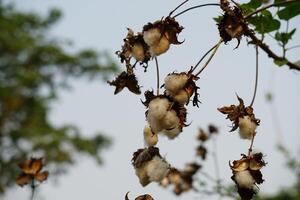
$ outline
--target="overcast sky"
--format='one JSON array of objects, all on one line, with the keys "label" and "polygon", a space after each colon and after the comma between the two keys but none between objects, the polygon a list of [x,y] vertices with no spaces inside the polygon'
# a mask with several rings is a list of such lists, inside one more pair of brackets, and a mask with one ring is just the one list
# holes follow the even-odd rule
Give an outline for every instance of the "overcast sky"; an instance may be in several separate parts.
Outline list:
[{"label": "overcast sky", "polygon": [[[87,135],[92,135],[99,130],[113,139],[113,144],[110,149],[104,152],[104,165],[100,166],[85,157],[78,157],[79,164],[73,167],[56,181],[51,178],[39,188],[38,199],[50,200],[63,199],[80,200],[84,199],[95,200],[99,199],[114,200],[122,200],[127,191],[131,191],[130,200],[139,194],[149,193],[157,200],[176,199],[170,189],[163,189],[153,183],[144,188],[139,184],[131,163],[132,154],[136,149],[144,147],[142,131],[145,123],[145,108],[140,102],[141,96],[134,95],[126,90],[116,96],[113,95],[114,88],[110,87],[100,80],[89,82],[82,80],[76,80],[72,82],[73,90],[60,92],[60,101],[53,104],[51,115],[51,120],[58,125],[69,123],[75,124]],[[255,52],[253,46],[248,46],[244,38],[239,48],[233,51],[237,43],[233,41],[226,45],[222,45],[211,63],[203,73],[197,83],[200,89],[201,104],[199,108],[188,106],[188,122],[192,122],[176,140],[169,140],[160,136],[158,146],[162,154],[175,167],[182,168],[184,164],[195,158],[195,149],[197,145],[195,138],[198,127],[206,127],[210,122],[215,124],[221,129],[217,141],[217,147],[221,176],[226,183],[231,183],[231,172],[228,165],[228,160],[236,160],[240,158],[240,154],[247,151],[249,141],[240,140],[237,133],[228,133],[230,122],[215,109],[223,105],[237,104],[236,93],[245,100],[246,104],[250,103],[253,91],[255,70]],[[63,18],[51,31],[52,36],[71,39],[74,43],[73,50],[89,47],[99,51],[106,50],[111,53],[117,62],[117,57],[112,53],[121,48],[123,38],[127,35],[126,27],[130,27],[135,31],[141,31],[144,24],[160,19],[182,1],[176,0],[172,1],[148,0],[112,0],[108,1],[94,0],[85,1],[63,0],[15,0],[17,7],[26,10],[34,10],[44,15],[51,7],[57,7],[63,11]],[[254,108],[256,116],[261,119],[261,124],[258,128],[254,148],[265,153],[268,164],[262,171],[266,181],[260,188],[262,193],[271,193],[285,186],[292,184],[294,180],[293,176],[284,168],[284,157],[277,152],[275,146],[278,141],[276,133],[279,129],[274,127],[280,126],[283,136],[282,140],[295,155],[300,146],[299,133],[300,126],[299,122],[300,114],[299,104],[300,96],[299,86],[300,82],[299,73],[290,70],[285,66],[281,68],[276,67],[264,52],[260,51],[259,87]],[[171,72],[187,70],[193,64],[214,44],[219,40],[217,28],[212,18],[221,13],[220,9],[216,7],[208,7],[189,12],[177,18],[179,23],[185,27],[179,38],[186,41],[181,46],[172,46],[168,52],[159,57],[159,61],[162,77]],[[141,68],[137,69],[137,76],[144,90],[155,87],[155,63],[151,60],[147,74]],[[28,199],[30,192],[26,188],[13,187],[4,198],[5,200]],[[275,97],[274,106],[278,112],[279,123],[274,126],[270,104],[265,102],[265,95],[267,91],[272,91]],[[214,165],[211,157],[203,163],[203,170],[214,176]],[[199,197],[198,193],[190,192],[181,196],[180,200],[190,200]],[[296,61],[299,57],[299,48],[289,52],[290,59]],[[293,44],[300,44],[300,35],[297,29]],[[290,22],[290,27],[300,24],[299,18]],[[201,1],[192,0],[187,6],[195,5]],[[277,52],[281,50],[274,48]]]}]

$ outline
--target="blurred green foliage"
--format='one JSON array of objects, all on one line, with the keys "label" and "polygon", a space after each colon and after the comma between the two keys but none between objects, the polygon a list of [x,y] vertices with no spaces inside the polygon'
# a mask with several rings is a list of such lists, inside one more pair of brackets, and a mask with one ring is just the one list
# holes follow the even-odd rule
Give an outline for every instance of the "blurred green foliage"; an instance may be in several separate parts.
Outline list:
[{"label": "blurred green foliage", "polygon": [[[101,161],[100,150],[109,144],[109,140],[101,134],[97,134],[91,138],[83,137],[75,126],[71,125],[67,125],[60,127],[55,126],[49,121],[50,103],[54,101],[58,98],[57,93],[60,88],[67,88],[70,78],[79,78],[86,77],[90,79],[101,78],[101,80],[117,70],[116,66],[110,58],[106,54],[101,55],[92,50],[88,49],[75,53],[70,53],[65,50],[68,43],[64,41],[51,38],[47,36],[50,29],[61,17],[60,11],[55,9],[50,11],[45,18],[36,13],[19,11],[14,6],[0,3],[0,122],[0,193],[4,193],[6,189],[14,183],[18,170],[17,164],[32,155],[42,155],[50,166],[54,166],[57,172],[74,163],[76,154],[81,153],[88,155],[99,162]],[[99,62],[101,57],[103,62]]]}]

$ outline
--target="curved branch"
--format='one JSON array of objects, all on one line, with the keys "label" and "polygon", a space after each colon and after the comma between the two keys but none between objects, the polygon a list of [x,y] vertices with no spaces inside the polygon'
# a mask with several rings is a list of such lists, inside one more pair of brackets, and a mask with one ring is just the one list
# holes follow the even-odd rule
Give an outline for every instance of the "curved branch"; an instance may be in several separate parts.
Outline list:
[{"label": "curved branch", "polygon": [[254,44],[258,45],[261,49],[267,53],[267,55],[275,60],[282,61],[287,61],[286,65],[291,69],[300,71],[300,66],[297,65],[287,60],[286,58],[279,56],[272,51],[267,44],[266,44],[255,36],[255,34],[249,30],[248,30],[246,34],[249,37],[253,40]]}]

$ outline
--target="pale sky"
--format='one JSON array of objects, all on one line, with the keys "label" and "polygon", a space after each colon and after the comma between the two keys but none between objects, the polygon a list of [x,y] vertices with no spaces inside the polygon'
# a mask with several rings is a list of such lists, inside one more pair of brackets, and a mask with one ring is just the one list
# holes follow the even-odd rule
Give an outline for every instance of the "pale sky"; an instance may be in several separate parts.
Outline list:
[{"label": "pale sky", "polygon": [[[140,185],[131,164],[132,153],[138,149],[144,147],[142,130],[145,124],[144,107],[139,101],[144,97],[132,94],[126,90],[116,96],[113,95],[114,88],[109,86],[100,80],[89,82],[82,80],[73,80],[71,91],[62,91],[58,102],[54,103],[50,117],[54,124],[60,125],[67,123],[75,124],[87,135],[92,135],[99,130],[113,139],[113,145],[103,153],[104,165],[98,166],[94,161],[82,156],[78,157],[78,164],[70,168],[67,173],[55,180],[50,176],[48,181],[39,188],[37,199],[49,200],[64,199],[80,200],[84,199],[95,200],[99,199],[114,200],[123,200],[126,192],[130,191],[130,199],[145,193],[151,194],[155,200],[177,199],[170,189],[159,188],[156,183],[152,183],[144,188]],[[253,46],[248,46],[244,38],[239,48],[233,51],[237,43],[233,41],[226,45],[222,45],[209,66],[202,74],[197,83],[200,88],[200,99],[202,103],[199,108],[188,106],[188,122],[192,122],[175,141],[160,136],[158,146],[162,154],[174,167],[183,168],[184,164],[195,158],[195,149],[197,145],[195,138],[198,127],[205,127],[210,123],[216,124],[220,129],[220,134],[217,140],[219,164],[222,179],[227,183],[231,183],[231,171],[228,165],[228,160],[236,160],[240,158],[240,154],[247,152],[249,141],[240,140],[236,132],[228,133],[231,123],[215,109],[223,105],[237,104],[236,93],[245,100],[246,104],[250,103],[253,91],[255,68],[255,52]],[[135,31],[141,31],[144,24],[161,19],[182,1],[138,0],[107,1],[95,0],[84,1],[64,0],[15,0],[17,7],[26,10],[34,10],[44,15],[50,7],[57,7],[63,11],[63,18],[51,31],[52,36],[71,39],[74,43],[73,51],[84,47],[93,48],[99,51],[104,50],[110,51],[117,62],[118,58],[112,53],[121,48],[123,38],[127,35],[126,27],[130,27]],[[270,104],[266,103],[264,96],[267,91],[271,90],[275,97],[274,105],[277,111],[284,142],[292,152],[296,154],[300,147],[299,132],[300,110],[298,104],[300,97],[299,87],[300,81],[298,72],[291,71],[285,66],[281,68],[276,67],[264,52],[260,51],[259,87],[254,108],[257,117],[261,119],[261,124],[258,128],[254,148],[265,153],[268,164],[262,171],[266,181],[260,187],[260,193],[271,193],[294,182],[294,177],[285,169],[283,156],[279,154],[275,147],[278,140],[272,118]],[[187,70],[190,66],[195,64],[202,55],[214,44],[219,40],[217,28],[212,18],[221,13],[220,9],[216,7],[209,7],[195,10],[178,17],[178,21],[185,28],[179,36],[180,40],[186,40],[181,46],[172,46],[169,51],[158,58],[160,65],[162,80],[169,72]],[[147,74],[140,67],[136,72],[144,91],[155,87],[155,63],[151,60]],[[30,191],[16,186],[10,190],[3,199],[7,200],[29,199]],[[211,157],[203,163],[205,172],[214,175],[214,166]],[[180,196],[180,200],[192,200],[201,196],[197,193],[189,192]],[[289,59],[296,61],[299,57],[299,48],[289,52]],[[290,26],[299,27],[300,18],[291,20]],[[300,35],[297,29],[293,44],[300,44]],[[192,0],[187,6],[196,5],[201,1]],[[278,48],[274,49],[279,52]]]}]

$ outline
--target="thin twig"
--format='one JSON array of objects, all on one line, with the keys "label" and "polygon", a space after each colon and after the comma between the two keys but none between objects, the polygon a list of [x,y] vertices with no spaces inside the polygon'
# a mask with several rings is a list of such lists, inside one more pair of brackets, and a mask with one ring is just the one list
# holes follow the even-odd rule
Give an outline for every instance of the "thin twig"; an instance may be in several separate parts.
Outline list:
[{"label": "thin twig", "polygon": [[208,66],[208,65],[214,56],[219,47],[223,41],[224,40],[220,39],[213,51],[211,55],[207,61],[202,68],[201,68],[199,72],[194,75],[197,76]]},{"label": "thin twig", "polygon": [[254,103],[257,91],[258,83],[258,65],[259,67],[258,55],[259,51],[258,53],[258,47],[257,45],[255,46],[256,52],[256,69],[255,78],[255,82],[254,91],[251,103],[250,102],[250,107],[252,107]]},{"label": "thin twig", "polygon": [[256,10],[256,11],[253,12],[244,17],[244,19],[247,19],[252,16],[267,9],[271,7],[284,5],[285,4],[292,3],[297,1],[299,0],[286,0],[288,1],[284,1],[276,3],[271,4]]},{"label": "thin twig", "polygon": [[261,49],[267,53],[267,55],[275,60],[281,61],[285,61],[287,62],[286,65],[287,65],[292,69],[300,71],[300,67],[293,63],[289,61],[285,58],[281,57],[276,54],[270,49],[268,45],[267,45],[256,37],[254,33],[249,30],[246,34],[248,36],[252,39],[254,44],[258,45]]},{"label": "thin twig", "polygon": [[291,49],[299,48],[300,46],[300,45],[294,45],[296,46],[292,46],[286,49],[286,51],[293,50]]},{"label": "thin twig", "polygon": [[191,72],[195,72],[194,71],[199,65],[203,60],[210,52],[216,48],[217,44],[216,44],[206,52],[197,63],[192,69]]},{"label": "thin twig", "polygon": [[254,142],[254,137],[255,139],[256,132],[254,132],[253,137],[252,135],[250,146],[248,150],[248,156],[250,156],[250,154],[251,154]]},{"label": "thin twig", "polygon": [[209,6],[220,6],[220,4],[216,3],[210,3],[206,4],[203,4],[196,6],[191,7],[179,13],[172,17],[175,18],[190,10],[202,7]]},{"label": "thin twig", "polygon": [[189,1],[190,0],[186,0],[183,2],[170,12],[169,14],[170,18],[172,14],[179,8]]},{"label": "thin twig", "polygon": [[157,95],[159,95],[160,80],[159,73],[159,69],[157,57],[156,56],[154,57],[156,65],[156,69],[157,83]]},{"label": "thin twig", "polygon": [[222,188],[221,184],[220,171],[218,159],[217,154],[217,146],[215,137],[214,136],[212,141],[213,145],[213,150],[212,154],[214,162],[215,173],[216,177],[216,189],[218,193],[218,195],[219,193],[221,198],[221,186]]},{"label": "thin twig", "polygon": [[30,200],[33,200],[34,198],[35,190],[36,188],[34,179],[32,177],[31,184],[31,196]]}]

